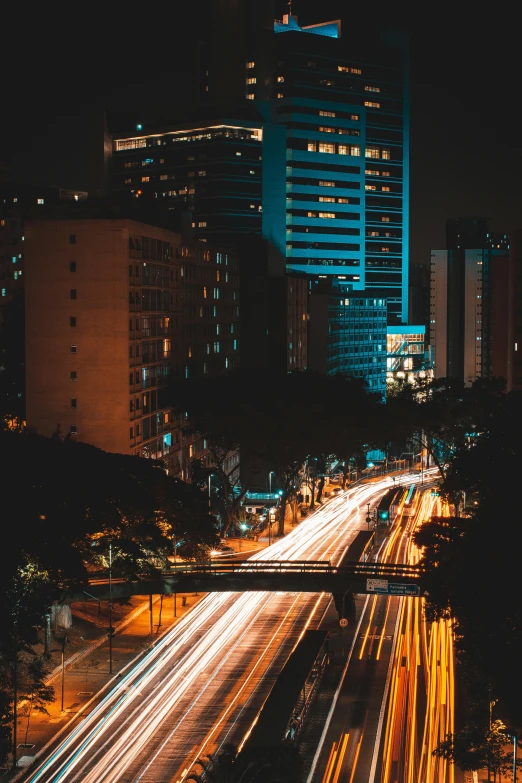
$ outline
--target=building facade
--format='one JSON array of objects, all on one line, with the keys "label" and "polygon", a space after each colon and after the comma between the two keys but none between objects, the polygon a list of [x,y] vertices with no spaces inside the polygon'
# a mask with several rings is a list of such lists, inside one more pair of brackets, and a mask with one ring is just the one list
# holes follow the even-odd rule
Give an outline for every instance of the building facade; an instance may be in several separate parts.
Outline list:
[{"label": "building facade", "polygon": [[502,281],[502,268],[506,266],[509,255],[509,240],[505,234],[493,234],[489,229],[489,221],[484,218],[466,218],[447,221],[447,241],[448,249],[431,251],[430,305],[430,343],[434,352],[434,377],[451,377],[460,378],[470,385],[478,378],[490,378],[494,373],[494,346],[493,325],[495,318],[497,325],[495,339],[497,343],[503,340],[500,312],[502,305],[499,294],[504,285]]},{"label": "building facade", "polygon": [[374,298],[369,292],[351,291],[339,287],[335,281],[322,280],[311,284],[309,334],[309,369],[329,375],[339,374],[364,379],[370,392],[379,393],[384,399],[386,392],[387,354],[387,305],[385,299]]},{"label": "building facade", "polygon": [[196,434],[188,436],[187,417],[174,411],[169,395],[178,378],[217,374],[237,365],[239,353],[239,288],[236,256],[207,244],[182,241],[181,235],[164,228],[130,219],[88,218],[84,216],[27,221],[24,241],[25,253],[27,425],[47,437],[56,432],[96,446],[104,450],[163,460],[169,472],[189,479],[192,460],[209,463],[207,444]]}]

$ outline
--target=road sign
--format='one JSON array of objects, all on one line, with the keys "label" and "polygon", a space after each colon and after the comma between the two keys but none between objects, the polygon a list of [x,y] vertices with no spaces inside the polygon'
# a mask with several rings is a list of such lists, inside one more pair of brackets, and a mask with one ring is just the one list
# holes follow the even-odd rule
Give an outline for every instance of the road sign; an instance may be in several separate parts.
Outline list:
[{"label": "road sign", "polygon": [[386,594],[388,593],[388,580],[386,579],[368,578],[366,581],[366,586],[367,592]]},{"label": "road sign", "polygon": [[420,595],[420,589],[417,585],[403,584],[389,584],[389,595],[395,595],[418,596]]},{"label": "road sign", "polygon": [[345,618],[341,618],[339,621],[339,625],[343,628],[347,627],[348,625],[348,620]]}]

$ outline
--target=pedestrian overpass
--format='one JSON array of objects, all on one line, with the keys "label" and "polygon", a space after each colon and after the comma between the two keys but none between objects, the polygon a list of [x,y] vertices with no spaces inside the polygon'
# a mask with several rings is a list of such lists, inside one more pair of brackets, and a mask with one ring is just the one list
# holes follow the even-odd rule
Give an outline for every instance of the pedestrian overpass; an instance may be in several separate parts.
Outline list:
[{"label": "pedestrian overpass", "polygon": [[[327,561],[244,560],[224,562],[184,563],[174,565],[170,571],[151,577],[147,576],[133,581],[103,576],[90,580],[87,595],[98,600],[115,600],[138,595],[173,595],[179,593],[246,592],[252,591],[332,593],[341,618],[350,615],[354,594],[372,594],[419,597],[423,594],[422,569],[417,565],[370,562],[343,562],[337,567]],[[70,602],[85,600],[86,591],[72,591],[66,593],[61,600]]]}]

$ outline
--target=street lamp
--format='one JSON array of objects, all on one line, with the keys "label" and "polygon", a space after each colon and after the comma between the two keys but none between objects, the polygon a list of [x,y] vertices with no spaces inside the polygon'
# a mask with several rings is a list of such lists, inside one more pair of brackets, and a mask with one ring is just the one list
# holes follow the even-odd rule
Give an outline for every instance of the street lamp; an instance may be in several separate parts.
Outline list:
[{"label": "street lamp", "polygon": [[272,484],[272,480],[271,478],[273,473],[275,476],[275,471],[270,471],[269,474],[269,495],[271,496],[272,491],[271,488]]},{"label": "street lamp", "polygon": [[368,527],[368,532],[370,529],[371,516],[370,511],[370,504],[368,501],[367,506],[367,514],[366,519]]},{"label": "street lamp", "polygon": [[112,542],[109,545],[109,612],[109,673],[112,674],[112,638],[113,634],[112,621]]}]

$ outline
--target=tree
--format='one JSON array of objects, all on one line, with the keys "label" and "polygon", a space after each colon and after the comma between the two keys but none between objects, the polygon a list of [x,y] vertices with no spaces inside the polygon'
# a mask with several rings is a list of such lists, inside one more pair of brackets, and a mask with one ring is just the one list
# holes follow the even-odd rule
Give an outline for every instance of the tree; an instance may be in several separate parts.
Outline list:
[{"label": "tree", "polygon": [[7,427],[11,427],[13,422],[23,422],[25,418],[25,300],[23,295],[19,294],[2,308],[2,316],[0,320],[0,420]]}]

